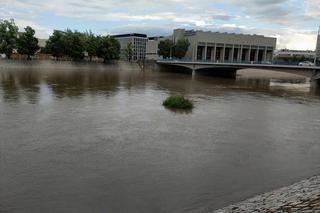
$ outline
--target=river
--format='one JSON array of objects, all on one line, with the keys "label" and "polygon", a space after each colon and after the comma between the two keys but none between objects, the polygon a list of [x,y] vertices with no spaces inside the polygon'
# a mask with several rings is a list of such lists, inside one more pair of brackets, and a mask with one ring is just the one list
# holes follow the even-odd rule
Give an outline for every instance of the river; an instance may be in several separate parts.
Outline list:
[{"label": "river", "polygon": [[[278,188],[320,173],[320,93],[309,88],[308,79],[271,72],[241,71],[236,80],[197,75],[193,76],[169,72],[141,71],[132,65],[71,64],[66,62],[0,62],[0,212],[113,212],[130,213],[153,212],[157,213],[208,212],[263,192]],[[194,101],[195,108],[190,112],[174,112],[162,107],[162,101],[171,94],[183,94]]]}]

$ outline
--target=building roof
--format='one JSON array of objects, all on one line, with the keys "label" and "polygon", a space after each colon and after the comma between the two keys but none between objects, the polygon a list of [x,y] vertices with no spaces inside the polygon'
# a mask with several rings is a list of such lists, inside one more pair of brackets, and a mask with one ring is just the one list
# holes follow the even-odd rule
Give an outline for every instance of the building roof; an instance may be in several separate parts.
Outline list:
[{"label": "building roof", "polygon": [[130,34],[125,34],[113,35],[113,37],[117,38],[132,37],[136,37],[147,38],[147,35],[146,34],[134,33],[128,33]]}]

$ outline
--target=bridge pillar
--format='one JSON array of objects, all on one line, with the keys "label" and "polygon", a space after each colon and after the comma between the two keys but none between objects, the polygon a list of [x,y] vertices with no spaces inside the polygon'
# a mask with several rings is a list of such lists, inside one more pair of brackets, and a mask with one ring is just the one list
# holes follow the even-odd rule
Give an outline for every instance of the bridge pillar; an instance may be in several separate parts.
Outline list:
[{"label": "bridge pillar", "polygon": [[192,77],[193,79],[196,73],[196,68],[194,64],[192,67]]},{"label": "bridge pillar", "polygon": [[310,83],[312,88],[318,88],[316,89],[320,88],[320,71],[314,70],[313,71],[313,76],[311,77],[311,81]]}]

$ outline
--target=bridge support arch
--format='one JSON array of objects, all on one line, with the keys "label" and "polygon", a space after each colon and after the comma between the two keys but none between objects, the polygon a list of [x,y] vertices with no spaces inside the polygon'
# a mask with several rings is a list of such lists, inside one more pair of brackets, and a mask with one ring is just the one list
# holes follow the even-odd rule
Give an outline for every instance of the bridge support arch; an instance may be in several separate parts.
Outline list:
[{"label": "bridge support arch", "polygon": [[194,76],[197,74],[211,76],[229,78],[235,78],[236,76],[237,70],[239,70],[240,69],[236,67],[206,66],[193,64],[181,65],[169,65],[161,64],[160,66],[161,70],[171,72],[183,73],[190,74]]},{"label": "bridge support arch", "polygon": [[[160,61],[162,60],[156,62],[162,67],[170,66],[171,68],[165,71],[185,70],[183,72],[190,73],[193,77],[197,73],[201,74],[205,74],[213,76],[232,78],[235,78],[238,70],[251,68],[259,70],[263,69],[264,70],[274,71],[288,73],[302,76],[307,78],[311,78],[311,87],[320,87],[320,67],[306,67],[286,65],[264,64],[249,64],[227,63],[223,63],[188,61]],[[172,69],[173,66],[176,69]]]},{"label": "bridge support arch", "polygon": [[214,76],[215,77],[232,78],[236,78],[237,73],[238,69],[239,68],[223,67],[211,67],[209,68],[200,68],[195,70],[195,73],[202,75]]},{"label": "bridge support arch", "polygon": [[172,65],[166,65],[162,64],[158,67],[160,67],[159,71],[170,72],[181,73],[186,74],[190,74],[194,75],[194,70],[196,70],[192,67],[194,66],[188,66]]}]

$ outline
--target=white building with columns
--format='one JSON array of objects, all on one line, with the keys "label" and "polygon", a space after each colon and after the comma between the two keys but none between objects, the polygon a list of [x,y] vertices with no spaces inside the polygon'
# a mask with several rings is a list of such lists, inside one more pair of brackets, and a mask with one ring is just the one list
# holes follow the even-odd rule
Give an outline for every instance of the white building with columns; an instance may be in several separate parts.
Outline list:
[{"label": "white building with columns", "polygon": [[272,61],[273,57],[273,53],[276,48],[276,38],[271,37],[267,37],[260,35],[251,35],[230,33],[210,32],[199,31],[180,29],[174,30],[173,39],[175,42],[180,39],[189,39],[190,45],[185,57],[186,58],[192,60],[210,61],[221,62],[261,62]]}]

